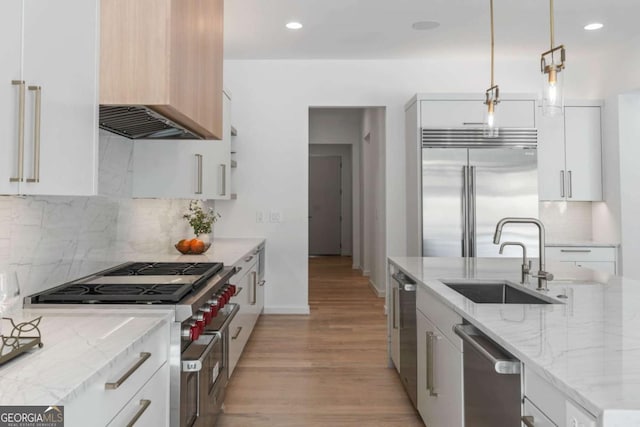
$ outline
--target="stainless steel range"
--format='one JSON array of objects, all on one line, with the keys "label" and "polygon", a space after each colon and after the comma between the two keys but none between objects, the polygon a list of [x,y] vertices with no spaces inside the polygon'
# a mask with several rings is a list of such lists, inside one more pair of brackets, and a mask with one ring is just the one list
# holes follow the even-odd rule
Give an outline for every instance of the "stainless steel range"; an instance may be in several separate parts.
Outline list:
[{"label": "stainless steel range", "polygon": [[228,378],[229,324],[239,310],[239,306],[229,302],[241,289],[229,284],[229,280],[237,271],[233,268],[225,268],[222,263],[173,263],[129,262],[30,296],[25,299],[25,306],[68,307],[72,305],[111,308],[158,308],[175,310],[174,323],[171,328],[170,370],[171,374],[171,397],[170,426],[210,426],[214,424],[221,410]]}]

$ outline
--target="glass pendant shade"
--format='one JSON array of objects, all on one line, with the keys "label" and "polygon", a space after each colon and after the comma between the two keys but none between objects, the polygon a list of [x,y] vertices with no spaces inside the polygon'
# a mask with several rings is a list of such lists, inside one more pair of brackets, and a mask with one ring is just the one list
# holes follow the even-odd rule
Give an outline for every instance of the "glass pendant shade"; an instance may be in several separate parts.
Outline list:
[{"label": "glass pendant shade", "polygon": [[555,116],[563,114],[564,100],[563,94],[564,90],[564,72],[560,72],[557,68],[556,64],[550,64],[548,67],[548,72],[542,73],[542,80],[543,84],[542,93],[542,113],[546,116]]}]

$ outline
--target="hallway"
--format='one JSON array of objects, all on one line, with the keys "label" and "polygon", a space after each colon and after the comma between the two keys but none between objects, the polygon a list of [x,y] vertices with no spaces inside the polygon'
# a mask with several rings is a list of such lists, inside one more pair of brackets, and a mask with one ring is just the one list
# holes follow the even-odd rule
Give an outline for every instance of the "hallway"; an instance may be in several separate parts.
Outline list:
[{"label": "hallway", "polygon": [[369,287],[367,279],[351,268],[351,257],[320,257],[309,259],[309,290],[310,316],[265,315],[261,317],[230,381],[225,402],[225,412],[217,425],[224,427],[364,426],[399,427],[424,426],[405,394],[396,371],[387,367],[386,330],[384,299],[376,297]]}]

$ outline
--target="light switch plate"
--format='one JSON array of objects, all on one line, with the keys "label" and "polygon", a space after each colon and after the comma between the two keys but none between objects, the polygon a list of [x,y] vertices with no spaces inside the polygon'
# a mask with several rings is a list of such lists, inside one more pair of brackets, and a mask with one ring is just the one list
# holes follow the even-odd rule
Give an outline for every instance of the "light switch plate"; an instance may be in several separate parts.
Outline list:
[{"label": "light switch plate", "polygon": [[282,220],[282,213],[279,211],[270,211],[269,214],[269,222],[272,223],[280,223]]}]

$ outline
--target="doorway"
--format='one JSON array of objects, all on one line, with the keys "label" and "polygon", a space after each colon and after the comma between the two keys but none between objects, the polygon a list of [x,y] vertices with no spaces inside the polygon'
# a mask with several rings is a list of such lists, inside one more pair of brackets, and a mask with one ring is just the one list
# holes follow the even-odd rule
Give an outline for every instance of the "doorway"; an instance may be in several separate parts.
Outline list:
[{"label": "doorway", "polygon": [[341,213],[342,205],[341,201],[342,187],[341,173],[342,169],[342,160],[340,156],[310,156],[309,163],[309,254],[313,256],[328,255],[341,255],[341,228],[342,217]]}]

